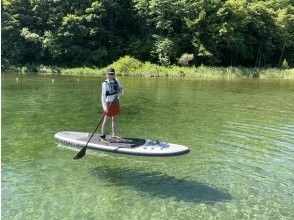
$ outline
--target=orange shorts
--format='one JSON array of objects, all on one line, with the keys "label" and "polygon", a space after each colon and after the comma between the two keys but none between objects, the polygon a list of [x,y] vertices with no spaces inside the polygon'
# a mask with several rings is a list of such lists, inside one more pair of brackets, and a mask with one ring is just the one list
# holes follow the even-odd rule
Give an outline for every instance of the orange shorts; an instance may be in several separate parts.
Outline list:
[{"label": "orange shorts", "polygon": [[118,115],[120,112],[120,108],[119,101],[116,99],[113,103],[109,102],[107,102],[107,109],[108,109],[106,113],[106,116],[112,117]]}]

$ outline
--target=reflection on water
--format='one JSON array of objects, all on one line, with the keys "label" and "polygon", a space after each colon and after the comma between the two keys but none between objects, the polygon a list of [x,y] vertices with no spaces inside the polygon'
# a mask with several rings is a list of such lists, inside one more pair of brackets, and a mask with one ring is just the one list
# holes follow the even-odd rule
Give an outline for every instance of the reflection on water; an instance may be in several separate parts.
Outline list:
[{"label": "reflection on water", "polygon": [[117,186],[129,186],[139,191],[147,193],[151,196],[155,196],[163,198],[172,197],[179,201],[201,203],[207,203],[222,202],[231,200],[232,196],[228,193],[214,187],[191,180],[179,179],[175,177],[162,173],[158,172],[143,172],[138,170],[132,169],[125,169],[106,167],[97,167],[90,169],[90,173],[100,179],[106,180],[111,184]]}]

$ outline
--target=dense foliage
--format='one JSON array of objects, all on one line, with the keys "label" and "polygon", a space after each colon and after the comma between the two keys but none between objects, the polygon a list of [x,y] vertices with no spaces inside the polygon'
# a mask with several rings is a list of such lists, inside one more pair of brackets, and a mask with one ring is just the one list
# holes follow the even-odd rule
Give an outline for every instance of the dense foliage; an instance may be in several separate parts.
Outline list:
[{"label": "dense foliage", "polygon": [[54,65],[71,67],[78,66],[104,66],[125,55],[129,55],[143,61],[157,62],[163,65],[169,65],[173,64],[186,66],[190,65],[237,66],[279,66],[284,65],[294,66],[294,5],[293,0],[147,0],[7,0],[2,2],[2,68],[13,65],[38,64]]}]

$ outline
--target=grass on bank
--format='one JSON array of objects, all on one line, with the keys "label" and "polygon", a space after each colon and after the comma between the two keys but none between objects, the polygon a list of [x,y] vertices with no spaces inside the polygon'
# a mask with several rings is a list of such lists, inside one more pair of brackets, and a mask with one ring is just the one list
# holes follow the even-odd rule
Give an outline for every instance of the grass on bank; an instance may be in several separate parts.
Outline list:
[{"label": "grass on bank", "polygon": [[[233,67],[213,67],[201,66],[197,67],[161,66],[147,62],[142,62],[129,56],[126,56],[109,65],[114,67],[118,76],[126,76],[149,77],[183,77],[207,79],[225,79],[248,78],[269,78],[290,79],[294,79],[294,69],[264,68],[255,68]],[[55,74],[68,75],[101,75],[105,75],[106,68],[91,68],[87,67],[75,68],[65,68],[48,67],[41,65],[42,66],[32,68],[24,67],[18,70],[19,73],[34,72],[51,75]]]}]

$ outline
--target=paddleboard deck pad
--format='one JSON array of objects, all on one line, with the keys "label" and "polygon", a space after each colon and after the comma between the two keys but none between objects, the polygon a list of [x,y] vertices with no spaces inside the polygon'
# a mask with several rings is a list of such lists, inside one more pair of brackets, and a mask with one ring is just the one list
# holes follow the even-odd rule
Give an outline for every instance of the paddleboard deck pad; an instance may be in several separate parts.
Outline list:
[{"label": "paddleboard deck pad", "polygon": [[[106,136],[108,143],[102,142],[99,134],[94,134],[87,146],[87,147],[91,149],[110,152],[124,154],[146,156],[175,156],[189,153],[190,149],[185,146],[160,141],[156,140],[149,140],[137,138],[111,138],[110,136]],[[69,131],[63,131],[55,134],[54,137],[58,141],[63,143],[77,146],[81,148],[85,146],[89,139],[92,133],[79,132]]]}]

